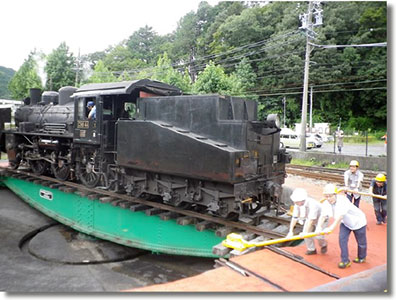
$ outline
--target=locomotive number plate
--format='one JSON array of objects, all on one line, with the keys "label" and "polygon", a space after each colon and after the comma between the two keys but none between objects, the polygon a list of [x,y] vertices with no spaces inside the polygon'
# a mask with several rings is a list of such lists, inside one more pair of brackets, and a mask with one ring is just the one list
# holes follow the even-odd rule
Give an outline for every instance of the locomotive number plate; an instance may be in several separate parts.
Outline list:
[{"label": "locomotive number plate", "polygon": [[77,124],[77,128],[89,128],[89,121],[78,121]]}]

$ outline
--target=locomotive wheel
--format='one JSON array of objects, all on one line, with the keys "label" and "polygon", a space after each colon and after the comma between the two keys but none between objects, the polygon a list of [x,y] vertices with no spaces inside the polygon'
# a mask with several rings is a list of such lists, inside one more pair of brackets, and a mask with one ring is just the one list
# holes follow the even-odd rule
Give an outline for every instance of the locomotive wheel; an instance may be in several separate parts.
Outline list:
[{"label": "locomotive wheel", "polygon": [[14,170],[18,169],[19,166],[21,161],[20,154],[18,153],[15,158],[14,160],[10,160],[9,163],[9,169],[10,167],[13,171]]},{"label": "locomotive wheel", "polygon": [[31,168],[34,174],[41,175],[43,175],[46,171],[48,168],[49,164],[47,161],[41,160],[31,160],[30,163]]},{"label": "locomotive wheel", "polygon": [[87,187],[92,188],[96,186],[99,182],[100,178],[100,174],[95,172],[94,169],[94,165],[90,162],[89,162],[84,165],[85,164],[79,164],[77,168],[78,173],[77,173],[79,178],[83,184]]},{"label": "locomotive wheel", "polygon": [[60,180],[64,181],[68,179],[70,174],[70,166],[66,164],[63,160],[58,160],[58,162],[54,164],[51,165],[51,169],[55,177]]}]

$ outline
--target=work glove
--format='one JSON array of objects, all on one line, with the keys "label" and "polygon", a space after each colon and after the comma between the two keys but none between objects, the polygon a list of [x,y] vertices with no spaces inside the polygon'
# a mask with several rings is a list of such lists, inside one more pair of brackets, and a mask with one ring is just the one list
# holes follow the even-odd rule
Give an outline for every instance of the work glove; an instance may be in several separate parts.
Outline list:
[{"label": "work glove", "polygon": [[322,233],[323,231],[326,235],[327,234],[331,233],[332,230],[328,227],[322,230]]}]

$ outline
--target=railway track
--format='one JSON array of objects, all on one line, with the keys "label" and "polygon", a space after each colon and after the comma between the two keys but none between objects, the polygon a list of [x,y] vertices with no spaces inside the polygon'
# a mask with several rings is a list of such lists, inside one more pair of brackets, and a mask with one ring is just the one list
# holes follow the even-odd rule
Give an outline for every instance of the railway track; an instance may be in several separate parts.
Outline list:
[{"label": "railway track", "polygon": [[260,219],[257,226],[251,224],[255,220],[232,221],[209,215],[193,211],[170,206],[165,204],[114,192],[98,188],[91,189],[77,183],[71,182],[61,181],[51,177],[37,175],[30,172],[19,169],[15,170],[0,168],[0,175],[13,177],[51,188],[57,189],[66,193],[74,193],[87,198],[91,200],[98,201],[134,211],[144,211],[148,216],[157,215],[164,220],[175,219],[179,225],[184,225],[193,224],[198,231],[209,229],[215,230],[215,234],[220,237],[224,237],[231,232],[237,232],[244,234],[263,237],[266,239],[277,239],[285,236],[285,232],[281,231],[279,226],[289,225],[290,218],[277,216],[273,213]]},{"label": "railway track", "polygon": [[[311,178],[323,180],[333,182],[343,186],[344,184],[344,175],[345,169],[336,169],[320,167],[309,166],[305,166],[292,164],[288,164],[286,167],[286,173]],[[369,188],[371,181],[378,173],[373,171],[365,170],[361,170],[364,175],[364,179],[362,184],[363,188]]]}]

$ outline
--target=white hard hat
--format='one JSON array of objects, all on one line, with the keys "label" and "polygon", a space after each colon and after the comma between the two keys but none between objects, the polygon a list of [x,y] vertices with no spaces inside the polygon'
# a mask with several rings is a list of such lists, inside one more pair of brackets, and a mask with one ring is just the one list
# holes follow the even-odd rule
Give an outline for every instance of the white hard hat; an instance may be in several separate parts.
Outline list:
[{"label": "white hard hat", "polygon": [[323,194],[337,194],[337,189],[335,185],[333,184],[328,184],[324,187]]},{"label": "white hard hat", "polygon": [[302,188],[296,188],[291,195],[290,198],[293,202],[297,202],[306,200],[306,199],[308,195],[306,190]]}]

